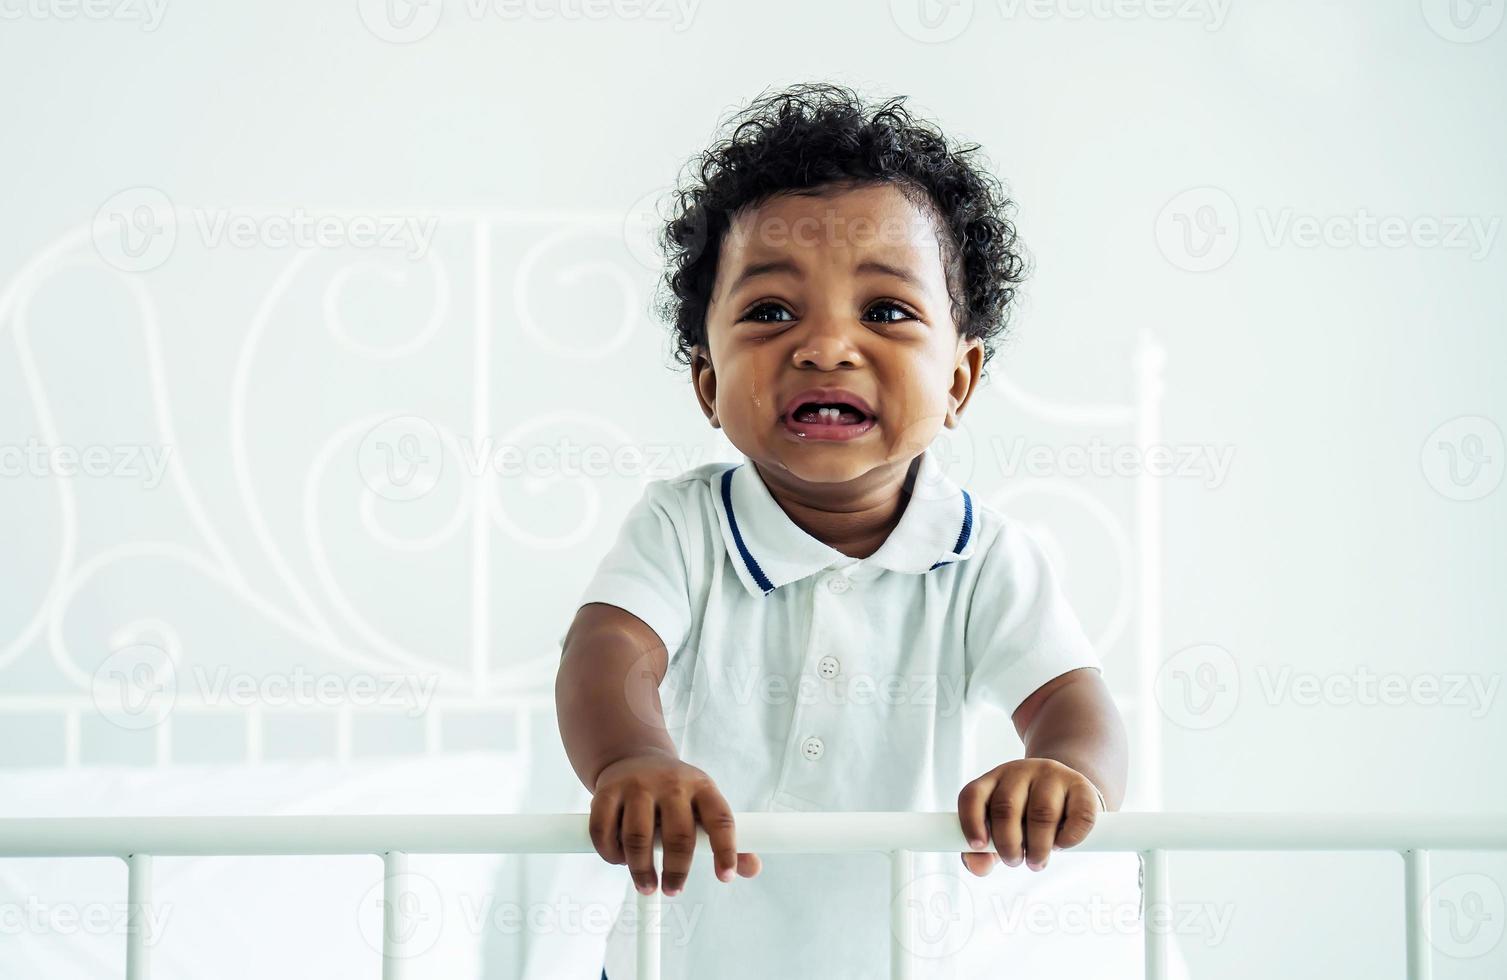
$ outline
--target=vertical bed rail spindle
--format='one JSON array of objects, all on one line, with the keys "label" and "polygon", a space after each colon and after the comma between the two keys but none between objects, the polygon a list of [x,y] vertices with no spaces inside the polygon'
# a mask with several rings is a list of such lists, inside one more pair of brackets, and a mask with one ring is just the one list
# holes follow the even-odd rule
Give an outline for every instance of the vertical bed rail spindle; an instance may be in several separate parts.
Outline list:
[{"label": "vertical bed rail spindle", "polygon": [[1145,976],[1146,980],[1166,980],[1169,963],[1169,939],[1168,930],[1160,926],[1153,928],[1152,924],[1154,917],[1159,921],[1167,913],[1168,899],[1166,852],[1158,848],[1142,852],[1145,864],[1143,921]]},{"label": "vertical bed rail spindle", "polygon": [[403,980],[405,957],[402,915],[402,891],[407,870],[407,853],[400,851],[388,851],[383,853],[382,951],[382,980]]},{"label": "vertical bed rail spindle", "polygon": [[891,949],[890,966],[891,980],[910,980],[912,973],[910,930],[913,919],[900,896],[913,878],[912,852],[904,849],[898,849],[891,852]]},{"label": "vertical bed rail spindle", "polygon": [[653,893],[646,895],[635,890],[637,916],[636,957],[636,976],[642,980],[660,980],[661,970],[660,926],[662,910],[661,897],[662,881]]},{"label": "vertical bed rail spindle", "polygon": [[127,953],[126,980],[150,980],[150,937],[148,933],[151,917],[152,864],[150,855],[134,853],[126,856],[128,880]]},{"label": "vertical bed rail spindle", "polygon": [[1412,849],[1401,852],[1404,863],[1406,911],[1405,915],[1406,931],[1407,980],[1432,980],[1428,933],[1430,928],[1428,899],[1429,885],[1429,852],[1425,849]]}]

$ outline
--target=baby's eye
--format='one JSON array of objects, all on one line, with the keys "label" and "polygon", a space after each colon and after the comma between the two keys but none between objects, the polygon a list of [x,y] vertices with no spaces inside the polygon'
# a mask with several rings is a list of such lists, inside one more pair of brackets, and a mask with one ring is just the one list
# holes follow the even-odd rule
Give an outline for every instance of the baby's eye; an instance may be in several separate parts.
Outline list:
[{"label": "baby's eye", "polygon": [[896,311],[902,315],[898,318],[891,318],[887,317],[881,322],[890,323],[896,323],[900,322],[904,319],[917,319],[917,317],[907,309],[894,302],[888,301],[881,301],[870,307],[868,312],[872,312],[876,310],[889,310]]},{"label": "baby's eye", "polygon": [[759,316],[760,311],[772,310],[781,313],[790,313],[784,307],[772,302],[763,302],[752,308],[743,318],[747,320],[755,320],[759,322],[784,322],[779,320],[766,320]]}]

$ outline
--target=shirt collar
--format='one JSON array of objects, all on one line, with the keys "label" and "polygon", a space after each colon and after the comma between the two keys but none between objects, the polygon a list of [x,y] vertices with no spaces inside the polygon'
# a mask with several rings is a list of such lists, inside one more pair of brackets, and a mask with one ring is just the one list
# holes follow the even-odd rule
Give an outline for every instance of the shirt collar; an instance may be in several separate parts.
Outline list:
[{"label": "shirt collar", "polygon": [[922,453],[909,500],[897,524],[880,548],[866,559],[856,560],[819,540],[794,523],[774,499],[752,462],[747,460],[712,475],[712,485],[724,541],[740,580],[752,595],[766,595],[784,585],[834,565],[861,562],[900,572],[920,574],[972,555],[974,546],[972,497],[944,472],[929,448]]}]

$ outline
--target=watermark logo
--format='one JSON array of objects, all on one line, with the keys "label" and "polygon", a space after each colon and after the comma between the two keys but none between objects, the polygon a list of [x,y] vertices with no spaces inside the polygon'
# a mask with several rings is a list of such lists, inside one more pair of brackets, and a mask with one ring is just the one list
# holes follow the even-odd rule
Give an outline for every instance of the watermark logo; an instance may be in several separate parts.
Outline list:
[{"label": "watermark logo", "polygon": [[1200,644],[1180,650],[1165,661],[1158,672],[1155,689],[1155,696],[1165,716],[1176,724],[1194,730],[1210,729],[1222,724],[1234,714],[1240,699],[1240,673],[1234,657],[1228,650],[1213,644]]},{"label": "watermark logo", "polygon": [[175,704],[178,693],[176,667],[169,653],[161,647],[146,643],[135,643],[121,648],[110,654],[94,672],[91,685],[92,698],[99,713],[118,727],[129,730],[145,730],[156,726],[166,719]]},{"label": "watermark logo", "polygon": [[[358,922],[363,938],[372,949],[399,959],[407,959],[423,955],[437,942],[444,928],[444,908],[440,890],[433,880],[424,875],[412,872],[400,872],[378,881],[367,890],[361,904],[363,911],[376,908],[378,915],[358,914]],[[389,890],[393,897],[392,915],[386,915]]]},{"label": "watermark logo", "polygon": [[[1491,711],[1501,687],[1501,675],[1443,671],[1412,674],[1376,671],[1361,663],[1352,669],[1322,673],[1298,669],[1290,664],[1255,666],[1255,694],[1268,707],[1287,704],[1303,707],[1413,707],[1463,709],[1476,720]],[[1165,661],[1157,675],[1155,695],[1165,717],[1182,727],[1197,730],[1212,729],[1231,719],[1242,701],[1242,673],[1230,651],[1213,644],[1200,644],[1180,650]]]},{"label": "watermark logo", "polygon": [[1012,20],[1022,16],[1038,20],[1057,19],[1071,21],[1089,19],[1101,21],[1177,21],[1201,23],[1208,32],[1220,31],[1227,19],[1232,0],[997,0],[1004,18]]},{"label": "watermark logo", "polygon": [[438,25],[442,12],[442,0],[357,0],[359,16],[368,31],[381,40],[397,44],[413,43],[429,36]]},{"label": "watermark logo", "polygon": [[1011,478],[1021,475],[1038,478],[1059,476],[1073,478],[1089,476],[1105,478],[1134,478],[1143,475],[1158,479],[1195,479],[1211,490],[1219,488],[1229,475],[1236,447],[1201,444],[1155,444],[1144,446],[1129,443],[1111,444],[1093,436],[1086,444],[1056,445],[1033,443],[1024,436],[1018,436],[1007,444],[1003,436],[991,436],[991,443],[1002,475]]},{"label": "watermark logo", "polygon": [[65,902],[59,903],[47,902],[34,894],[24,898],[0,902],[0,936],[16,937],[25,935],[92,936],[131,935],[142,931],[145,946],[155,946],[164,938],[173,907],[172,903],[148,903],[137,905],[124,902]]},{"label": "watermark logo", "polygon": [[1422,16],[1432,31],[1444,40],[1455,43],[1474,43],[1491,36],[1499,29],[1507,12],[1507,0],[1421,0]]},{"label": "watermark logo", "polygon": [[1020,895],[1006,896],[996,894],[989,897],[996,919],[1006,935],[1030,934],[1038,936],[1060,935],[1083,936],[1170,934],[1202,940],[1206,946],[1216,946],[1224,941],[1234,917],[1235,904],[1187,901],[1151,903],[1145,910],[1143,923],[1141,903],[1110,900],[1096,894],[1086,900],[1034,901]]},{"label": "watermark logo", "polygon": [[897,937],[901,946],[915,957],[940,959],[951,957],[960,951],[971,940],[976,918],[973,897],[965,882],[957,876],[935,872],[913,878],[894,895],[891,905],[892,930],[899,924],[901,934]]},{"label": "watermark logo", "polygon": [[164,445],[47,445],[33,438],[22,445],[0,445],[0,478],[30,477],[87,478],[114,478],[139,480],[146,489],[154,489],[160,485],[165,475],[172,447]]},{"label": "watermark logo", "polygon": [[24,19],[56,21],[72,21],[76,20],[130,22],[138,23],[143,33],[155,32],[161,25],[167,8],[167,0],[6,0],[0,3],[0,21],[15,21]]},{"label": "watermark logo", "polygon": [[[1252,209],[1261,239],[1268,248],[1389,249],[1451,250],[1465,252],[1472,261],[1484,260],[1492,251],[1501,225],[1500,215],[1426,213],[1413,215],[1375,213],[1366,208],[1322,214],[1303,213],[1293,207],[1274,208],[1262,206]],[[1208,272],[1222,267],[1233,258],[1242,236],[1241,211],[1232,196],[1221,188],[1209,186],[1185,190],[1166,204],[1156,217],[1155,232],[1158,247],[1171,265],[1188,272]]]},{"label": "watermark logo", "polygon": [[357,463],[362,480],[375,495],[394,501],[416,500],[430,493],[439,483],[447,450],[456,456],[462,475],[475,481],[489,475],[511,480],[601,479],[619,477],[644,480],[673,477],[701,464],[707,447],[665,443],[611,445],[578,442],[563,436],[552,442],[511,443],[490,438],[449,437],[425,417],[404,415],[386,419],[369,430],[357,449]]},{"label": "watermark logo", "polygon": [[91,237],[97,253],[111,266],[125,272],[146,272],[161,266],[171,256],[177,241],[177,222],[172,202],[164,192],[152,187],[140,186],[121,191],[110,198],[96,212],[91,227]]},{"label": "watermark logo", "polygon": [[310,211],[299,206],[287,209],[186,208],[187,220],[180,222],[177,209],[164,191],[149,187],[135,187],[116,193],[97,211],[90,230],[96,250],[107,263],[123,272],[144,272],[162,266],[171,256],[181,233],[194,232],[204,248],[326,249],[347,248],[395,253],[413,261],[425,257],[438,225],[438,216]]},{"label": "watermark logo", "polygon": [[1463,959],[1478,958],[1492,951],[1501,941],[1507,916],[1507,906],[1502,889],[1492,877],[1478,873],[1465,873],[1450,877],[1433,888],[1427,897],[1429,942],[1440,952],[1452,957]]},{"label": "watermark logo", "polygon": [[1507,451],[1502,431],[1492,420],[1478,416],[1461,416],[1440,425],[1425,439],[1420,456],[1421,468],[1426,480],[1435,491],[1450,500],[1465,502],[1479,500],[1494,492],[1502,482]]},{"label": "watermark logo", "polygon": [[903,34],[921,43],[936,44],[954,40],[967,30],[973,19],[975,11],[975,0],[890,0],[890,15],[893,22]]},{"label": "watermark logo", "polygon": [[423,417],[407,415],[389,418],[371,429],[359,445],[357,456],[358,469],[366,486],[379,496],[392,501],[411,501],[425,496],[437,486],[443,471],[444,451],[439,431],[433,423]]},{"label": "watermark logo", "polygon": [[1170,263],[1184,271],[1203,272],[1216,270],[1228,263],[1235,253],[1240,238],[1240,216],[1235,201],[1228,192],[1219,187],[1205,186],[1185,190],[1166,203],[1158,214],[1155,224],[1156,241],[1161,252]]}]

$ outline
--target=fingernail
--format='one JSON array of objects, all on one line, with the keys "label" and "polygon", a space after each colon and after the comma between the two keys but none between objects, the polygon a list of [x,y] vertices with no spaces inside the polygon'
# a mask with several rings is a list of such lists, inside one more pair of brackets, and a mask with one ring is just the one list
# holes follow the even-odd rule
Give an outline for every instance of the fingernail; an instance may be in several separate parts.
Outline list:
[{"label": "fingernail", "polygon": [[725,882],[731,880],[734,873],[732,869],[728,868],[725,868],[717,872],[719,879]]},{"label": "fingernail", "polygon": [[637,884],[637,890],[641,893],[646,895],[651,894],[653,890],[652,886],[645,884]]},{"label": "fingernail", "polygon": [[971,847],[976,849],[984,846],[984,840],[977,838],[971,838],[968,842]]}]

